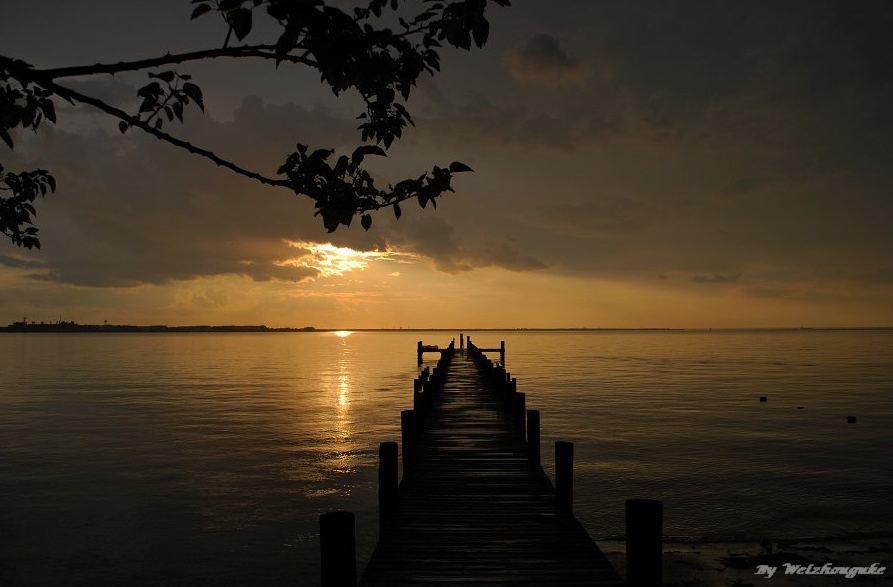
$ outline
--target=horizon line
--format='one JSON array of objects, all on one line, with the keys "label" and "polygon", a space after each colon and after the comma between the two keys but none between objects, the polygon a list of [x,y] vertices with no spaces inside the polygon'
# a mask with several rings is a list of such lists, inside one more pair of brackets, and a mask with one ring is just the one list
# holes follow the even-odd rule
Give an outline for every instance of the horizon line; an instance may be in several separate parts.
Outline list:
[{"label": "horizon line", "polygon": [[708,327],[661,327],[657,326],[635,327],[594,327],[590,326],[574,327],[472,327],[468,328],[424,327],[393,327],[363,328],[325,327],[302,326],[304,327],[255,325],[212,325],[200,324],[171,326],[160,324],[138,325],[112,324],[80,324],[73,321],[61,321],[54,322],[16,322],[0,328],[0,332],[21,332],[33,330],[77,331],[75,330],[102,331],[224,331],[228,330],[254,332],[405,332],[488,332],[501,331],[510,332],[531,331],[535,332],[558,331],[742,331],[787,331],[810,330],[893,330],[893,325],[873,326],[782,326]]}]

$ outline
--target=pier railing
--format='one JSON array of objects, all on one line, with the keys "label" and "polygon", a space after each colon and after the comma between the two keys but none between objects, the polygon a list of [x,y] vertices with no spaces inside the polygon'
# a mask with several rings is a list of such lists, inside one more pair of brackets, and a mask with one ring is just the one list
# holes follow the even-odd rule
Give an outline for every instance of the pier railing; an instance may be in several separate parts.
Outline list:
[{"label": "pier railing", "polygon": [[[460,335],[460,350],[475,364],[489,384],[481,392],[494,394],[506,420],[526,447],[528,465],[547,479],[541,463],[541,448],[540,411],[526,408],[526,393],[517,391],[517,381],[505,368],[505,341],[497,348],[479,348],[467,337]],[[626,582],[630,587],[660,587],[662,579],[662,529],[663,507],[661,500],[630,499],[625,502],[626,536]],[[417,459],[416,446],[420,433],[425,429],[429,415],[443,392],[456,351],[454,339],[446,348],[418,343],[419,364],[424,352],[437,352],[441,355],[434,369],[426,366],[413,383],[413,409],[401,411],[401,436],[404,478],[425,465]],[[339,511],[323,514],[320,519],[320,535],[322,587],[355,587],[357,583],[354,515],[350,512]],[[399,445],[396,441],[387,441],[379,445],[379,521],[383,536],[399,508],[400,484],[398,462]],[[555,445],[555,515],[567,518],[573,518],[573,442],[557,441]],[[500,352],[500,362],[494,363],[484,352]]]}]

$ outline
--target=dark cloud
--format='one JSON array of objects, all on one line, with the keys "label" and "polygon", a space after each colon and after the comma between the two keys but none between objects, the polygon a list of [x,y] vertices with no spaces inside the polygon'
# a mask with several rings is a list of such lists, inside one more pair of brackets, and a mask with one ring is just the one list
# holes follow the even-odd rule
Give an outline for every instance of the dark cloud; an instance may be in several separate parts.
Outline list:
[{"label": "dark cloud", "polygon": [[527,40],[523,46],[518,49],[509,52],[506,57],[512,76],[519,81],[551,86],[580,82],[585,74],[585,69],[579,61],[568,56],[560,47],[559,40],[551,35],[540,33]]},{"label": "dark cloud", "polygon": [[537,205],[524,217],[527,223],[552,229],[561,233],[588,236],[603,234],[620,233],[643,228],[653,223],[665,206],[657,204],[649,204],[629,198],[612,198],[595,195],[592,200],[569,203],[563,202]]},{"label": "dark cloud", "polygon": [[722,191],[722,195],[730,197],[734,197],[743,196],[759,190],[765,187],[770,183],[765,177],[759,176],[749,176],[736,179],[729,183]]},{"label": "dark cloud", "polygon": [[496,101],[478,94],[458,98],[452,106],[435,109],[422,121],[426,127],[463,144],[496,143],[520,146],[526,148],[571,150],[582,143],[621,137],[631,131],[627,123],[629,112],[621,97],[611,90],[594,96],[583,94],[561,98],[558,102],[542,106],[518,105]]},{"label": "dark cloud", "polygon": [[722,284],[737,283],[742,275],[740,272],[733,274],[714,274],[709,276],[701,275],[697,275],[692,278],[692,282],[696,283],[715,284]]},{"label": "dark cloud", "polygon": [[[767,153],[800,153],[799,157],[820,161],[819,169],[891,154],[890,134],[893,110],[883,106],[893,100],[893,89],[888,82],[893,63],[893,45],[883,23],[890,23],[893,5],[880,2],[859,3],[789,2],[750,2],[727,5],[707,2],[669,3],[641,2],[603,3],[568,2],[563,19],[546,18],[590,54],[585,63],[597,63],[602,75],[587,76],[567,91],[530,95],[523,102],[509,95],[492,98],[452,96],[453,108],[440,108],[443,129],[466,141],[493,140],[545,147],[571,148],[585,142],[631,139],[652,143],[694,141],[716,148],[762,149]],[[560,80],[583,67],[564,52],[555,37],[539,33],[508,55],[511,70],[517,79]]]},{"label": "dark cloud", "polygon": [[493,265],[511,271],[527,271],[548,268],[548,264],[532,256],[522,252],[515,243],[503,241],[484,243],[482,250],[475,257],[480,266],[486,266]]},{"label": "dark cloud", "polygon": [[43,267],[43,263],[38,259],[23,258],[20,253],[10,255],[0,254],[0,265],[17,269],[39,269]]},{"label": "dark cloud", "polygon": [[402,250],[416,253],[431,260],[437,270],[447,273],[460,273],[483,267],[494,266],[513,271],[527,271],[547,268],[547,264],[521,251],[516,244],[508,240],[479,242],[478,234],[459,235],[454,227],[443,218],[427,216],[393,226],[393,242]]},{"label": "dark cloud", "polygon": [[880,267],[864,272],[860,272],[854,275],[853,277],[855,281],[871,285],[893,285],[893,266],[889,266],[884,267]]},{"label": "dark cloud", "polygon": [[803,291],[790,287],[766,285],[767,286],[753,286],[744,288],[744,294],[748,297],[762,299],[787,299],[798,300],[806,297]]}]

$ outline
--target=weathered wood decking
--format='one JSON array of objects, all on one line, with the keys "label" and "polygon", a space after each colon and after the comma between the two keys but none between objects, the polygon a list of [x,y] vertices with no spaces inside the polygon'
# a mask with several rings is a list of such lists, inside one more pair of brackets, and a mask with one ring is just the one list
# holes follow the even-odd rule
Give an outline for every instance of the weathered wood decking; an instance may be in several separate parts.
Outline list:
[{"label": "weathered wood decking", "polygon": [[380,539],[361,578],[360,586],[511,585],[620,585],[624,582],[573,515],[557,515],[555,489],[539,465],[529,461],[527,444],[515,426],[511,425],[491,382],[469,358],[457,352],[434,395],[418,433],[405,472],[399,488],[396,508],[383,519]]}]

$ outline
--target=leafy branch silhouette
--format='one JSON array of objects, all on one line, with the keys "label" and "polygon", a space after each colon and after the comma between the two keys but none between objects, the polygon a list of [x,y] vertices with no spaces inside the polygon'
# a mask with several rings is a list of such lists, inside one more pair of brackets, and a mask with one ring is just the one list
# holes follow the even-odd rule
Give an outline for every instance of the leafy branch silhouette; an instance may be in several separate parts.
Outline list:
[{"label": "leafy branch silhouette", "polygon": [[[422,208],[453,189],[451,184],[454,173],[472,171],[467,165],[456,161],[382,188],[362,165],[367,156],[382,156],[413,120],[405,105],[421,74],[435,75],[440,69],[440,51],[445,45],[464,50],[483,47],[489,35],[489,23],[485,15],[489,4],[508,7],[511,0],[463,0],[448,2],[424,0],[421,12],[406,15],[400,0],[371,0],[366,6],[354,8],[352,14],[318,0],[192,0],[192,20],[215,12],[227,27],[222,47],[133,61],[41,69],[17,59],[0,55],[0,139],[12,150],[16,128],[36,130],[42,123],[56,123],[55,98],[92,107],[115,119],[122,134],[136,129],[265,185],[283,187],[315,201],[315,213],[329,232],[350,224],[357,215],[366,231],[372,226],[372,212],[391,207],[398,220],[402,213],[400,204],[415,199]],[[350,153],[335,157],[335,150],[297,143],[295,151],[287,155],[275,178],[263,175],[171,134],[166,123],[183,123],[191,106],[204,112],[204,95],[191,76],[170,67],[208,59],[250,59],[271,60],[277,67],[295,65],[314,68],[336,96],[353,89],[362,99],[365,108],[357,117],[361,144]],[[19,247],[41,248],[34,223],[36,199],[56,191],[56,181],[47,169],[12,172],[0,167],[0,231]],[[140,106],[134,115],[101,99],[59,84],[67,78],[146,71],[150,81],[137,91]],[[249,37],[258,14],[273,20],[281,31],[274,44],[241,44]],[[400,23],[396,31],[383,25],[384,20]]]}]

